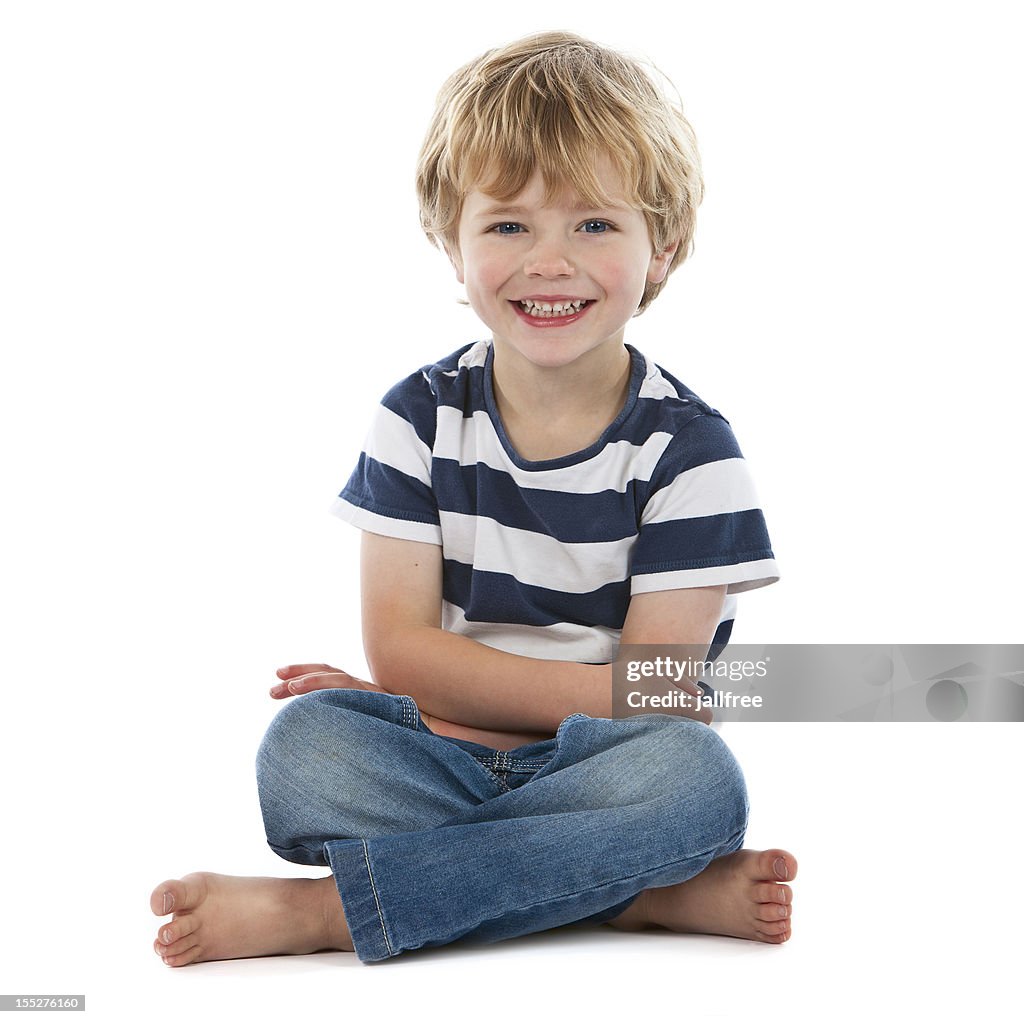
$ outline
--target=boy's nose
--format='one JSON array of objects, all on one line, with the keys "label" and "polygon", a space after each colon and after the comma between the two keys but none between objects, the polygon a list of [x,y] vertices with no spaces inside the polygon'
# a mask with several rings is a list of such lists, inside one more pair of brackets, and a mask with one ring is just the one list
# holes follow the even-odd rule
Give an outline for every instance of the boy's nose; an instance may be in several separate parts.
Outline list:
[{"label": "boy's nose", "polygon": [[525,261],[524,270],[528,276],[547,277],[565,277],[572,276],[575,271],[564,244],[554,240],[538,241],[530,250]]}]

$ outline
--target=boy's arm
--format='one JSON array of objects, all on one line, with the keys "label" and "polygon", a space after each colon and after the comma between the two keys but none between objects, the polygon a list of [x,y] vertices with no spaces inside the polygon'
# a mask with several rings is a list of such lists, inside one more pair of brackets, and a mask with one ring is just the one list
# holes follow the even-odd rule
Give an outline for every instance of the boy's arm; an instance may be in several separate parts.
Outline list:
[{"label": "boy's arm", "polygon": [[[612,705],[612,666],[537,659],[510,654],[441,628],[442,584],[442,550],[436,545],[396,539],[364,532],[362,543],[362,611],[364,648],[373,679],[386,691],[411,695],[423,711],[447,721],[482,729],[552,735],[565,717],[578,711],[594,717],[610,717]],[[641,594],[632,599],[622,634],[621,643],[685,643],[709,645],[718,623],[726,587],[722,586]]]}]

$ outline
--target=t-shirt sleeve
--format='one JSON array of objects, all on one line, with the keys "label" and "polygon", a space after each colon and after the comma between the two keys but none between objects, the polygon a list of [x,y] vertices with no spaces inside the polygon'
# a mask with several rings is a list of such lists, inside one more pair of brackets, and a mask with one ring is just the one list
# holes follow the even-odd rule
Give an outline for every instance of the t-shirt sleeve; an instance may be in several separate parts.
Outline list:
[{"label": "t-shirt sleeve", "polygon": [[640,516],[639,532],[631,560],[631,594],[727,584],[729,595],[774,583],[779,577],[766,525],[750,474],[729,423],[712,409],[684,424],[666,448],[651,477]]},{"label": "t-shirt sleeve", "polygon": [[439,514],[431,479],[432,451],[436,429],[436,405],[429,381],[424,373],[416,373],[398,384],[386,394],[377,410],[358,462],[349,480],[331,507],[333,513],[365,531],[398,538],[438,544],[442,543]]}]

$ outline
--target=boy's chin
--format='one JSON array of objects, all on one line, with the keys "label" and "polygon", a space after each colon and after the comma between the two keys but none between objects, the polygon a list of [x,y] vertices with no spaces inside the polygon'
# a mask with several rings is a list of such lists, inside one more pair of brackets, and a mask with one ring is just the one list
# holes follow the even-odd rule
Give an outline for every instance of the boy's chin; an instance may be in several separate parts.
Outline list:
[{"label": "boy's chin", "polygon": [[496,355],[505,363],[527,363],[541,369],[557,369],[584,361],[599,360],[623,349],[623,337],[609,339],[598,344],[587,344],[579,339],[555,336],[532,339],[527,342],[514,341],[495,334],[493,340]]}]

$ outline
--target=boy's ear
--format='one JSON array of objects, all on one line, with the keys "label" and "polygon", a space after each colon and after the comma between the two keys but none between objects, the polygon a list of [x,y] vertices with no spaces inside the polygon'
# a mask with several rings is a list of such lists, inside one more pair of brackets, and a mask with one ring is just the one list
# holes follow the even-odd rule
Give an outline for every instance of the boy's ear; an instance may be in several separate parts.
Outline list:
[{"label": "boy's ear", "polygon": [[647,281],[651,284],[660,284],[665,280],[674,255],[679,248],[680,242],[676,241],[653,254],[648,268]]},{"label": "boy's ear", "polygon": [[457,279],[460,284],[464,284],[464,277],[462,260],[458,250],[445,243],[443,246],[444,250],[450,261],[456,274]]}]

